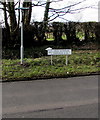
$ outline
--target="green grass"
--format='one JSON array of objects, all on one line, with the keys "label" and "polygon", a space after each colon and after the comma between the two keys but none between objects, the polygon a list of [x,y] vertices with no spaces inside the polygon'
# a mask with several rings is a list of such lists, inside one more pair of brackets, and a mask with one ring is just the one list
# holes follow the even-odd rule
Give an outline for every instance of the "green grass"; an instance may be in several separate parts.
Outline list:
[{"label": "green grass", "polygon": [[[48,37],[46,37],[46,40],[49,41],[54,41],[54,38],[53,33],[49,33]],[[65,40],[67,40],[66,36],[63,32],[62,37],[62,39]],[[47,35],[46,34],[46,36],[47,36]]]},{"label": "green grass", "polygon": [[99,69],[100,63],[100,55],[99,51],[93,50],[87,50],[81,51],[82,50],[78,51],[73,51],[72,55],[68,57],[68,64],[66,67],[65,62],[65,56],[53,56],[53,65],[50,65],[50,56],[47,56],[39,58],[34,58],[36,59],[30,58],[25,58],[24,60],[24,64],[22,65],[20,65],[20,61],[19,59],[13,60],[8,59],[10,60],[3,59],[2,62],[2,77],[3,81],[12,80],[12,81],[17,80],[26,80],[42,78],[62,77],[66,77],[76,75],[87,74],[91,73],[100,72],[100,67]]},{"label": "green grass", "polygon": [[63,40],[67,40],[67,38],[65,34],[63,34],[62,37]]},{"label": "green grass", "polygon": [[[48,36],[46,33],[46,40],[49,41],[54,41],[54,38],[53,33],[48,33]],[[76,37],[80,39],[80,40],[84,38],[84,32],[77,32],[76,35]],[[67,40],[67,38],[65,34],[63,32],[62,37],[63,40]],[[91,35],[92,37],[92,34]],[[94,35],[94,37],[95,37],[95,36]]]},{"label": "green grass", "polygon": [[46,35],[46,40],[49,41],[54,41],[54,37],[52,32],[47,34]]},{"label": "green grass", "polygon": [[54,38],[48,38],[45,40],[50,41],[54,41]]},{"label": "green grass", "polygon": [[84,33],[82,32],[77,32],[76,37],[80,39],[83,39],[84,37]]}]

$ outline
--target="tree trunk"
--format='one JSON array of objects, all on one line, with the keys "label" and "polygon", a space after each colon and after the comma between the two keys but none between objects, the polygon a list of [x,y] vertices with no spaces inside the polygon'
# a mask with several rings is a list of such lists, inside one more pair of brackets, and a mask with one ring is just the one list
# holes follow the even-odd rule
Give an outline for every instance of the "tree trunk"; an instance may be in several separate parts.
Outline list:
[{"label": "tree trunk", "polygon": [[14,0],[13,1],[13,2],[8,2],[8,7],[10,19],[11,32],[14,32],[16,30],[17,26],[16,14],[15,13]]},{"label": "tree trunk", "polygon": [[3,43],[7,46],[5,47],[9,46],[10,38],[10,28],[8,22],[7,14],[6,10],[7,12],[6,8],[6,4],[5,0],[4,0],[3,4],[4,12],[4,17],[6,29],[7,32],[6,37],[6,41],[5,42],[7,43]]},{"label": "tree trunk", "polygon": [[63,24],[58,22],[54,22],[53,25],[53,33],[55,40],[54,41],[55,45],[57,45],[61,44],[62,40],[62,36],[63,30],[62,32],[63,26]]},{"label": "tree trunk", "polygon": [[44,18],[43,23],[44,21],[44,28],[45,30],[48,23],[48,17],[50,4],[50,0],[47,0],[45,9]]},{"label": "tree trunk", "polygon": [[32,0],[29,1],[31,2],[27,2],[27,0],[24,0],[23,5],[23,7],[26,7],[30,9],[24,10],[24,14],[23,16],[24,18],[23,17],[24,21],[24,26],[27,27],[29,26],[31,20],[32,8]]},{"label": "tree trunk", "polygon": [[64,26],[65,32],[67,39],[67,44],[70,44],[68,45],[75,43],[76,41],[76,30],[75,23],[73,22],[68,22],[70,23],[66,23]]},{"label": "tree trunk", "polygon": [[98,46],[100,49],[100,22],[98,22],[97,24],[96,22],[95,28],[95,32],[96,40],[99,46]]},{"label": "tree trunk", "polygon": [[50,4],[50,0],[47,0],[44,14],[43,24],[42,35],[42,41],[41,42],[46,40],[45,34],[46,32],[48,21],[48,17]]}]

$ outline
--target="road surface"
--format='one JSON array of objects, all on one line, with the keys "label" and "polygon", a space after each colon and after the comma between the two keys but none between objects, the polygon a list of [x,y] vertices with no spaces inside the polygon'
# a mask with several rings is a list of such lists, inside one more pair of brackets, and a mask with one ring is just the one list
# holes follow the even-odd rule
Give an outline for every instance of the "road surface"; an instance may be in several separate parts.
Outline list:
[{"label": "road surface", "polygon": [[96,75],[94,76],[75,77],[69,78],[49,79],[48,80],[28,81],[12,82],[4,83],[2,84],[3,98],[3,118],[98,118],[98,76]]}]

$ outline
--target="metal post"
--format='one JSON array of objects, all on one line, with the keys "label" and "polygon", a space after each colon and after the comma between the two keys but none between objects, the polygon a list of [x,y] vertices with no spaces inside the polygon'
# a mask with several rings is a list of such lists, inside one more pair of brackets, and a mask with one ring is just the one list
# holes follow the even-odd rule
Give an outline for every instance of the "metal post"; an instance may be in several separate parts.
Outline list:
[{"label": "metal post", "polygon": [[21,8],[17,8],[15,9],[22,11],[20,12],[21,16],[20,18],[22,19],[20,19],[21,25],[21,43],[20,52],[21,64],[23,64],[24,53],[23,40],[23,10],[28,10],[30,8],[28,7],[24,7],[22,6]]},{"label": "metal post", "polygon": [[21,10],[21,54],[20,52],[21,56],[21,64],[23,64],[23,59],[24,53],[22,52],[24,52],[23,48],[24,50],[23,43],[23,10]]},{"label": "metal post", "polygon": [[51,56],[51,66],[52,64],[52,54]]},{"label": "metal post", "polygon": [[68,63],[68,56],[66,54],[66,66]]}]

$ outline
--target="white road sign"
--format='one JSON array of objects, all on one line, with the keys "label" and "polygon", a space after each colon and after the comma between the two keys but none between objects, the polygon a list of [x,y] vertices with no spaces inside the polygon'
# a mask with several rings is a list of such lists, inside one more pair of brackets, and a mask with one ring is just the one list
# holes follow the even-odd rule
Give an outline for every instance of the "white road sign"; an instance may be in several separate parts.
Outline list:
[{"label": "white road sign", "polygon": [[68,63],[68,55],[71,55],[72,54],[72,50],[70,49],[53,49],[49,47],[49,48],[46,49],[48,53],[48,55],[51,55],[51,66],[52,64],[52,55],[66,55],[66,66]]},{"label": "white road sign", "polygon": [[49,49],[48,51],[48,55],[71,55],[72,53],[71,49]]}]

